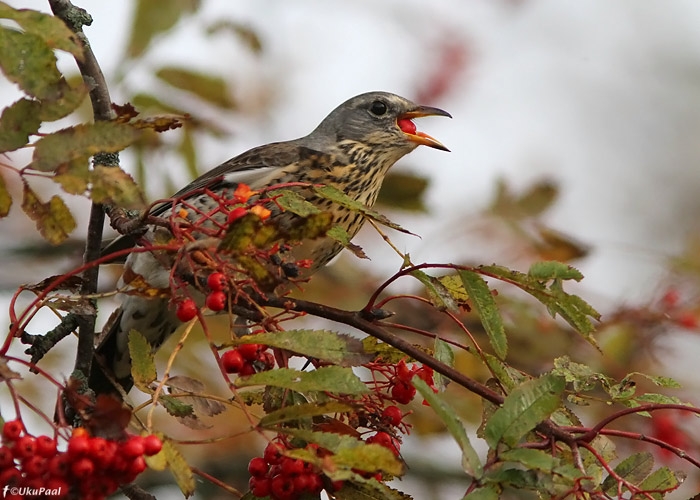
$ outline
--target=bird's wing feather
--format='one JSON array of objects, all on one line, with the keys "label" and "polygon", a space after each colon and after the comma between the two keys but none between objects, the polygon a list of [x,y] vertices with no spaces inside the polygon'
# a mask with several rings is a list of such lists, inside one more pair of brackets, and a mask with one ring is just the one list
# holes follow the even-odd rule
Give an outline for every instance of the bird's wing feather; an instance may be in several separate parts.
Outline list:
[{"label": "bird's wing feather", "polygon": [[[276,171],[299,161],[303,149],[298,140],[278,143],[272,143],[251,149],[223,163],[202,175],[173,195],[170,199],[185,199],[191,194],[199,193],[204,188],[214,189],[221,183],[232,185],[240,183],[246,183],[254,189],[262,187],[267,184],[267,179]],[[130,248],[136,245],[136,238],[131,235],[122,235],[107,243],[101,251],[102,256]],[[150,211],[149,215],[160,216],[173,206],[172,201],[168,201],[154,206]],[[123,258],[110,261],[111,263],[123,261]]]}]

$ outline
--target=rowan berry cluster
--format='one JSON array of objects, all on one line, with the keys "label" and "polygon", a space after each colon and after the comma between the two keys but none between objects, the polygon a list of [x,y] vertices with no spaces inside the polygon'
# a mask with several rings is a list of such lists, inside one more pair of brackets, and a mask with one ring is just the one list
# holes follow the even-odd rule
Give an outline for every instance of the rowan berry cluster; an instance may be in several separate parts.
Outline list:
[{"label": "rowan berry cluster", "polygon": [[424,365],[420,367],[414,365],[410,367],[406,364],[405,360],[401,360],[396,364],[394,374],[389,380],[391,399],[401,404],[407,404],[411,402],[416,394],[416,388],[410,383],[414,376],[417,376],[429,385],[433,391],[437,393],[438,391],[434,384],[434,373],[432,368]]},{"label": "rowan berry cluster", "polygon": [[[0,448],[0,485],[23,488],[27,491],[52,491],[52,498],[65,498],[69,495],[91,500],[102,499],[116,491],[118,486],[132,481],[147,468],[144,456],[156,455],[162,449],[162,441],[156,436],[131,436],[119,442],[89,435],[85,428],[75,428],[64,451],[59,451],[56,439],[46,435],[34,436],[26,432],[21,420],[13,420],[5,423],[2,428],[3,444]],[[9,493],[5,498],[15,500]]]},{"label": "rowan berry cluster", "polygon": [[[332,493],[342,488],[342,482],[332,482],[313,465],[304,461],[286,456],[282,453],[289,448],[281,441],[273,441],[267,445],[262,456],[251,459],[248,466],[248,470],[250,474],[249,487],[252,494],[256,497],[269,497],[274,500],[295,500],[305,493],[317,495],[324,489]],[[322,450],[315,445],[310,444],[305,448],[321,456],[330,452]]]},{"label": "rowan berry cluster", "polygon": [[235,373],[244,376],[251,375],[259,371],[266,371],[272,369],[276,363],[273,354],[268,350],[267,346],[260,344],[243,344],[224,353],[221,358],[222,366],[227,373]]}]

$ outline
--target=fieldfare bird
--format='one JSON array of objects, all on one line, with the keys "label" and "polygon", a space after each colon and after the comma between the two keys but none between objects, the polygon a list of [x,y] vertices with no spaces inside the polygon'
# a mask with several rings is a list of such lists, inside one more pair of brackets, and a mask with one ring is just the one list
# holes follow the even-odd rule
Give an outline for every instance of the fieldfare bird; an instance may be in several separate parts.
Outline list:
[{"label": "fieldfare bird", "polygon": [[[242,182],[254,190],[260,190],[273,185],[295,183],[330,185],[342,191],[349,197],[370,207],[374,204],[387,171],[399,159],[421,145],[448,151],[440,142],[416,129],[411,119],[427,116],[452,116],[439,108],[417,105],[402,97],[387,92],[369,92],[349,99],[334,110],[307,136],[291,141],[273,143],[254,148],[227,161],[195,180],[172,197],[173,202],[163,203],[152,208],[149,214],[167,220],[174,213],[183,213],[193,223],[205,213],[214,212],[222,193],[231,192]],[[132,291],[125,296],[120,307],[110,319],[96,348],[102,362],[93,364],[90,386],[99,391],[97,385],[105,386],[104,367],[128,391],[131,387],[131,362],[128,350],[128,334],[132,329],[141,333],[156,350],[180,325],[173,302],[169,297],[137,295]],[[128,292],[135,277],[154,289],[167,290],[170,286],[172,263],[155,252],[136,251],[128,255],[119,289]],[[341,226],[352,239],[365,221],[362,215],[329,200],[309,194],[309,190],[298,187],[298,192],[320,209],[332,215],[332,224]],[[296,259],[300,254],[311,259],[309,274],[328,263],[343,247],[341,243],[326,236],[302,242],[294,251]],[[151,227],[138,239],[123,235],[106,248],[106,253],[135,246],[147,246],[155,241],[164,241],[171,234],[167,228],[161,225]],[[273,212],[272,217],[296,217],[292,213]],[[218,213],[220,223],[226,224],[226,216]]]}]

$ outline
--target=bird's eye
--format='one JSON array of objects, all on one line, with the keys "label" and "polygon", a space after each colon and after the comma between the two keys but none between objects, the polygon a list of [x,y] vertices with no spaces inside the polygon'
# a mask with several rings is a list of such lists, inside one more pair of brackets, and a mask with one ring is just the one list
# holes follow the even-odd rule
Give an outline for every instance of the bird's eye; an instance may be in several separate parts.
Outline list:
[{"label": "bird's eye", "polygon": [[385,114],[388,110],[387,106],[384,102],[380,101],[377,100],[372,103],[370,108],[370,112],[375,115],[377,116],[381,116]]}]

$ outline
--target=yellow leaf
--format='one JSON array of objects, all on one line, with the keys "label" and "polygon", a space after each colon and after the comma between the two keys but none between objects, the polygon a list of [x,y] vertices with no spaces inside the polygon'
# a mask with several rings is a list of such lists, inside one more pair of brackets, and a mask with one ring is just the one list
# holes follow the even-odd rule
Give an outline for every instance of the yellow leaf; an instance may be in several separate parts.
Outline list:
[{"label": "yellow leaf", "polygon": [[75,228],[76,224],[74,218],[62,199],[55,195],[46,203],[41,202],[34,191],[33,191],[25,181],[22,208],[29,217],[34,220],[41,235],[51,243],[55,245],[62,243]]}]

